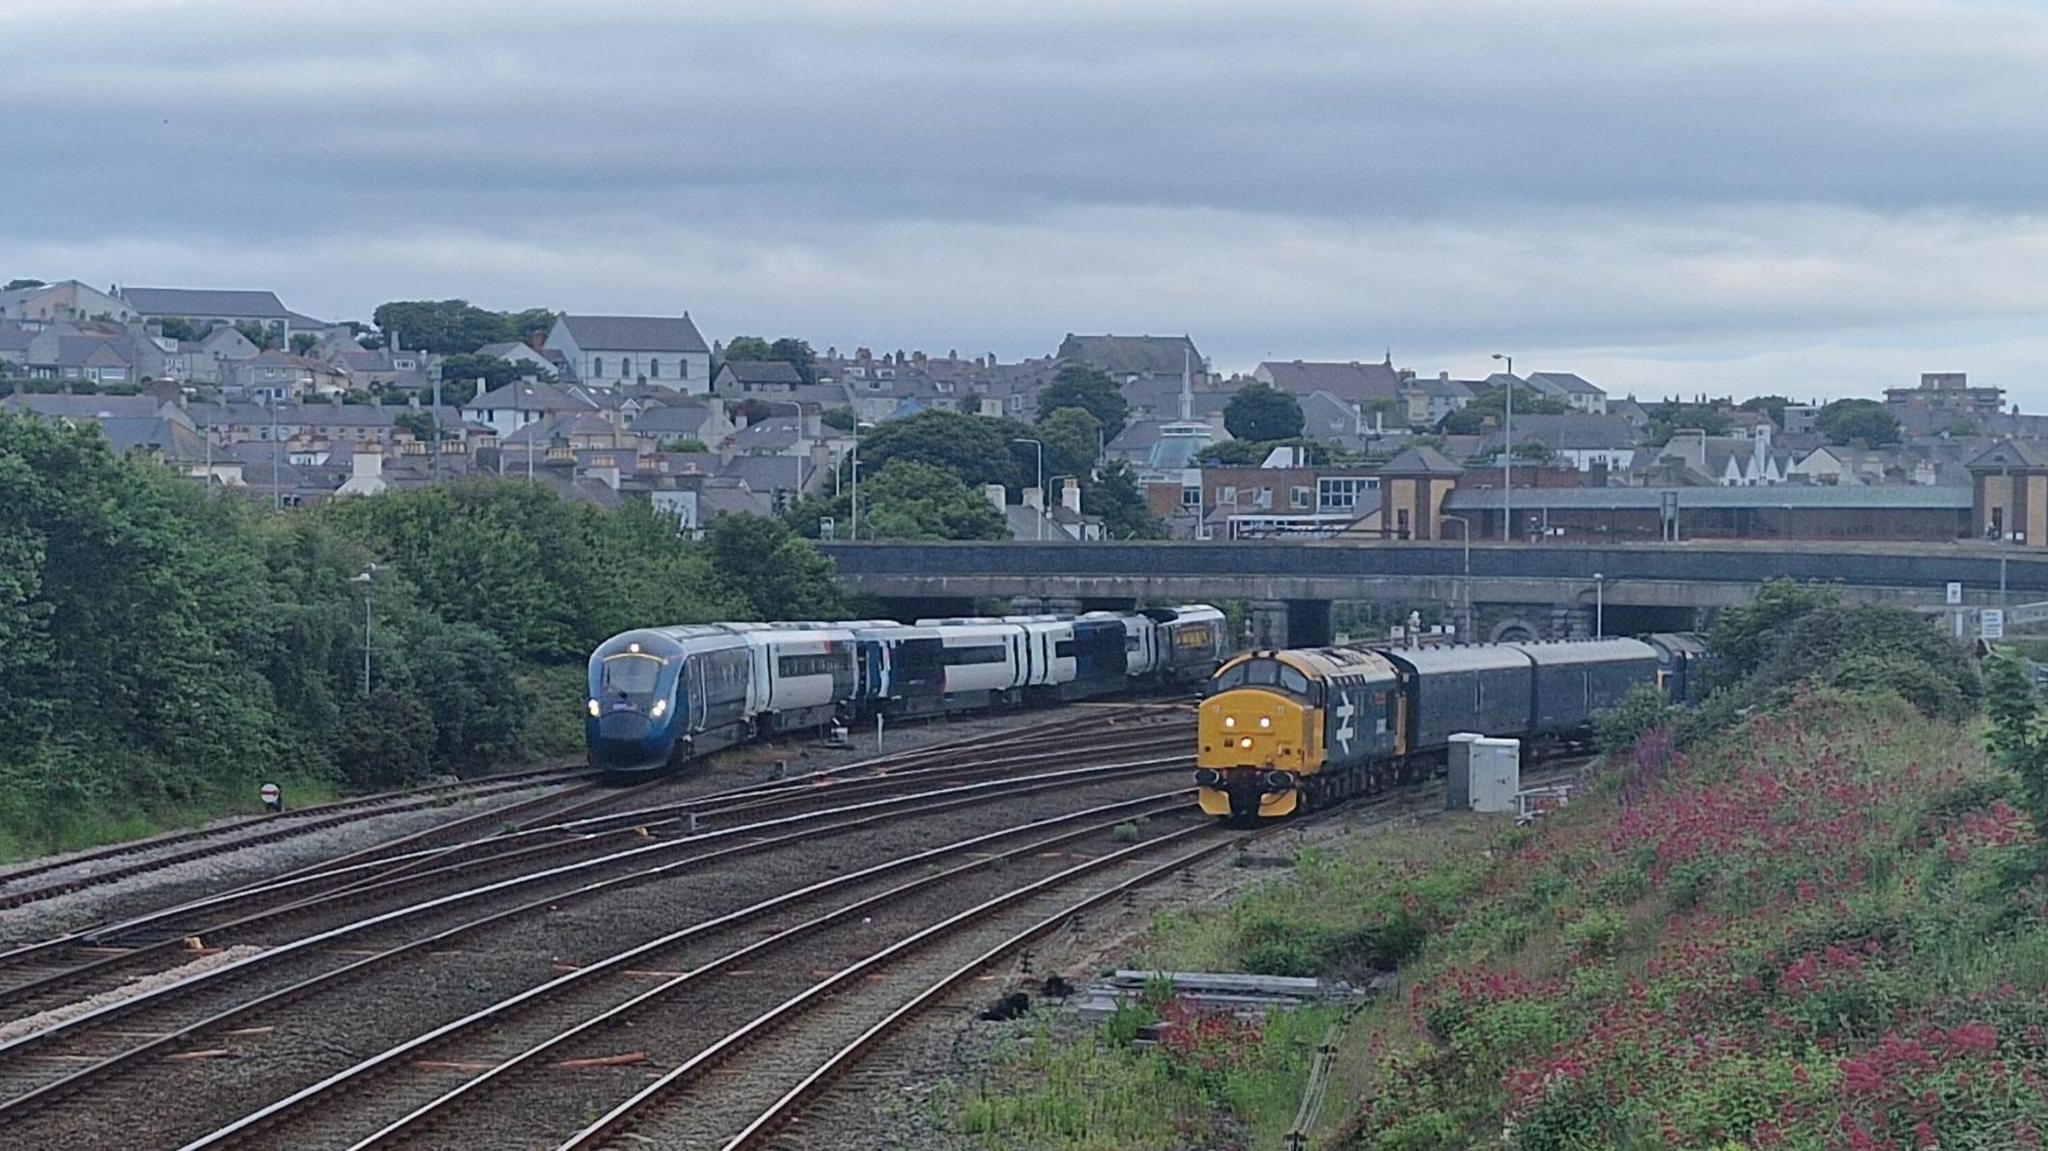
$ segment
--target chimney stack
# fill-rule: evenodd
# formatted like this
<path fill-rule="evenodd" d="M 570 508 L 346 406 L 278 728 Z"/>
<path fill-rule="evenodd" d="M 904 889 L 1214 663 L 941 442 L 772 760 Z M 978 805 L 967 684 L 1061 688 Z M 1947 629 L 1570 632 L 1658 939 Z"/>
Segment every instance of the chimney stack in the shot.
<path fill-rule="evenodd" d="M 1044 506 L 1044 494 L 1041 488 L 1034 486 L 1023 488 L 1022 501 L 1023 505 L 1043 512 Z"/>
<path fill-rule="evenodd" d="M 1061 493 L 1061 503 L 1063 507 L 1077 516 L 1081 515 L 1081 490 L 1079 480 L 1074 477 L 1065 477 Z"/>
<path fill-rule="evenodd" d="M 990 483 L 982 485 L 985 497 L 999 512 L 1006 512 L 1007 504 L 1007 496 L 1006 489 L 1003 484 Z"/>

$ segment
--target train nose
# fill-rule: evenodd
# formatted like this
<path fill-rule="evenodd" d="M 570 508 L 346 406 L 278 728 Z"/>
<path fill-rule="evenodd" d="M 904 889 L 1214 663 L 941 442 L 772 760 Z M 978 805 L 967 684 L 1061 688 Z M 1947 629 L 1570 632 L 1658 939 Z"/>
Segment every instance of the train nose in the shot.
<path fill-rule="evenodd" d="M 650 729 L 650 722 L 646 716 L 636 711 L 612 711 L 601 716 L 598 721 L 598 734 L 600 739 L 609 742 L 638 742 L 645 739 Z"/>

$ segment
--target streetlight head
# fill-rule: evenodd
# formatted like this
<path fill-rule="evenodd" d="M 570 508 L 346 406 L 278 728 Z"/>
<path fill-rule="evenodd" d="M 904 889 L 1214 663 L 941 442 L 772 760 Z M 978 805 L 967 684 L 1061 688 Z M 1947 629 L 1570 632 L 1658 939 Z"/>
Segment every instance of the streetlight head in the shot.
<path fill-rule="evenodd" d="M 1494 353 L 1491 358 L 1495 360 L 1503 360 L 1506 358 L 1504 354 L 1498 353 Z"/>

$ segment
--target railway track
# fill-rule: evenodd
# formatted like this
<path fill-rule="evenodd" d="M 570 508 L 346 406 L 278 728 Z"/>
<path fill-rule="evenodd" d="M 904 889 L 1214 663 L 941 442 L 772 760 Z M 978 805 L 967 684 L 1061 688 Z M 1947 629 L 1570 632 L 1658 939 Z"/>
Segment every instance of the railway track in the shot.
<path fill-rule="evenodd" d="M 493 883 L 375 916 L 235 959 L 223 965 L 53 1023 L 0 1045 L 0 1123 L 13 1122 L 127 1069 L 176 1053 L 195 1039 L 231 1030 L 261 1013 L 283 1009 L 317 992 L 333 990 L 389 965 L 450 946 L 472 932 L 627 886 L 667 878 L 709 863 L 866 828 L 881 822 L 926 816 L 1044 792 L 1068 795 L 1084 777 L 1105 780 L 1186 768 L 1186 756 L 965 785 L 926 795 L 874 800 L 719 830 L 676 841 L 648 843 L 607 857 Z M 435 931 L 429 928 L 457 911 L 472 917 Z"/>
<path fill-rule="evenodd" d="M 111 990 L 127 979 L 189 960 L 194 939 L 205 949 L 246 942 L 270 947 L 359 919 L 369 910 L 484 886 L 492 875 L 547 874 L 581 862 L 623 857 L 637 859 L 652 839 L 673 844 L 691 836 L 806 808 L 844 808 L 855 800 L 994 778 L 996 783 L 1049 761 L 1075 761 L 1074 753 L 1056 751 L 997 757 L 949 767 L 906 767 L 878 777 L 840 775 L 720 792 L 673 804 L 563 823 L 534 821 L 535 827 L 308 872 L 0 953 L 0 1018 L 17 1017 Z M 1157 745 L 1182 730 L 1177 725 L 1127 739 L 1100 741 L 1079 759 L 1096 762 Z M 1084 776 L 1050 773 L 1043 779 L 1070 781 Z M 1143 769 L 1149 760 L 1124 760 Z"/>
<path fill-rule="evenodd" d="M 0 910 L 18 907 L 188 862 L 372 818 L 444 805 L 451 796 L 487 797 L 512 791 L 589 780 L 590 772 L 549 769 L 362 797 L 249 818 L 222 825 L 163 835 L 28 864 L 0 872 Z M 59 877 L 31 884 L 27 881 L 50 875 Z"/>
<path fill-rule="evenodd" d="M 631 947 L 372 1056 L 338 1074 L 187 1144 L 188 1151 L 263 1143 L 301 1148 L 396 1147 L 429 1136 L 442 1144 L 510 1146 L 521 1141 L 506 1128 L 508 1096 L 526 1099 L 528 1116 L 539 1110 L 530 1104 L 573 1049 L 598 1050 L 660 1009 L 702 1012 L 691 1004 L 717 1000 L 716 1014 L 731 1015 L 748 982 L 771 993 L 789 984 L 761 968 L 779 961 L 797 983 L 830 945 L 829 932 L 868 934 L 886 910 L 941 891 L 957 902 L 969 877 L 1014 884 L 1007 865 L 1047 867 L 1065 849 L 1112 842 L 1117 830 L 1160 818 L 1198 823 L 1187 804 L 1190 789 L 1177 789 L 1038 820 L 961 840 L 811 884 Z M 965 856 L 968 861 L 935 871 L 938 862 Z M 699 947 L 710 949 L 711 959 L 689 960 Z M 926 874 L 897 882 L 922 867 Z"/>

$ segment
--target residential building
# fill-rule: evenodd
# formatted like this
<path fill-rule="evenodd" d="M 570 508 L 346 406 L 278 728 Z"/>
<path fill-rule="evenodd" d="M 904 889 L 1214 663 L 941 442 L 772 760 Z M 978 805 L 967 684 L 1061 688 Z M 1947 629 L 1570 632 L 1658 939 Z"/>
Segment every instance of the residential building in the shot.
<path fill-rule="evenodd" d="M 1068 333 L 1055 354 L 1055 360 L 1077 363 L 1104 373 L 1120 383 L 1149 379 L 1180 380 L 1185 373 L 1198 384 L 1207 383 L 1208 369 L 1207 362 L 1188 336 L 1152 336 L 1080 335 Z"/>
<path fill-rule="evenodd" d="M 1567 372 L 1532 372 L 1523 380 L 1524 384 L 1539 395 L 1564 401 L 1572 410 L 1590 414 L 1607 414 L 1607 399 L 1604 391 L 1576 374 Z"/>
<path fill-rule="evenodd" d="M 687 312 L 679 317 L 640 317 L 565 315 L 558 317 L 546 340 L 544 350 L 560 354 L 576 381 L 591 387 L 610 388 L 643 382 L 702 396 L 711 389 L 710 350 Z"/>
<path fill-rule="evenodd" d="M 721 365 L 713 384 L 713 391 L 728 397 L 741 394 L 787 394 L 803 386 L 805 382 L 801 372 L 793 363 L 777 361 L 729 361 Z"/>
<path fill-rule="evenodd" d="M 349 390 L 349 376 L 339 368 L 310 358 L 273 350 L 233 364 L 227 386 L 243 397 L 273 401 L 339 396 Z"/>
<path fill-rule="evenodd" d="M 119 295 L 140 319 L 158 322 L 172 318 L 181 318 L 202 324 L 231 325 L 246 323 L 253 324 L 283 338 L 296 330 L 314 330 L 322 325 L 287 309 L 273 292 L 252 290 L 227 290 L 123 287 Z"/>
<path fill-rule="evenodd" d="M 1410 378 L 1392 367 L 1390 360 L 1384 363 L 1285 361 L 1264 361 L 1252 372 L 1252 379 L 1300 397 L 1322 392 L 1367 411 L 1406 409 L 1401 390 Z"/>
<path fill-rule="evenodd" d="M 491 427 L 500 438 L 509 436 L 526 425 L 563 416 L 606 412 L 608 407 L 589 390 L 575 385 L 543 384 L 521 381 L 477 395 L 461 408 L 462 419 Z"/>
<path fill-rule="evenodd" d="M 1539 444 L 1548 450 L 1552 459 L 1565 462 L 1583 473 L 1601 469 L 1614 472 L 1626 471 L 1634 464 L 1641 435 L 1626 419 L 1616 415 L 1575 413 L 1567 415 L 1517 415 L 1513 425 L 1513 449 Z M 1482 437 L 1478 456 L 1498 455 L 1503 445 L 1503 434 L 1498 429 Z"/>
<path fill-rule="evenodd" d="M 1446 417 L 1469 404 L 1480 388 L 1484 386 L 1483 381 L 1454 379 L 1444 372 L 1433 378 L 1419 377 L 1405 381 L 1398 392 L 1407 404 L 1406 419 L 1411 426 L 1434 427 Z"/>
<path fill-rule="evenodd" d="M 73 279 L 57 283 L 16 289 L 0 293 L 0 320 L 11 320 L 42 324 L 62 322 L 84 322 L 97 320 L 126 323 L 139 318 L 136 312 L 122 300 Z"/>

